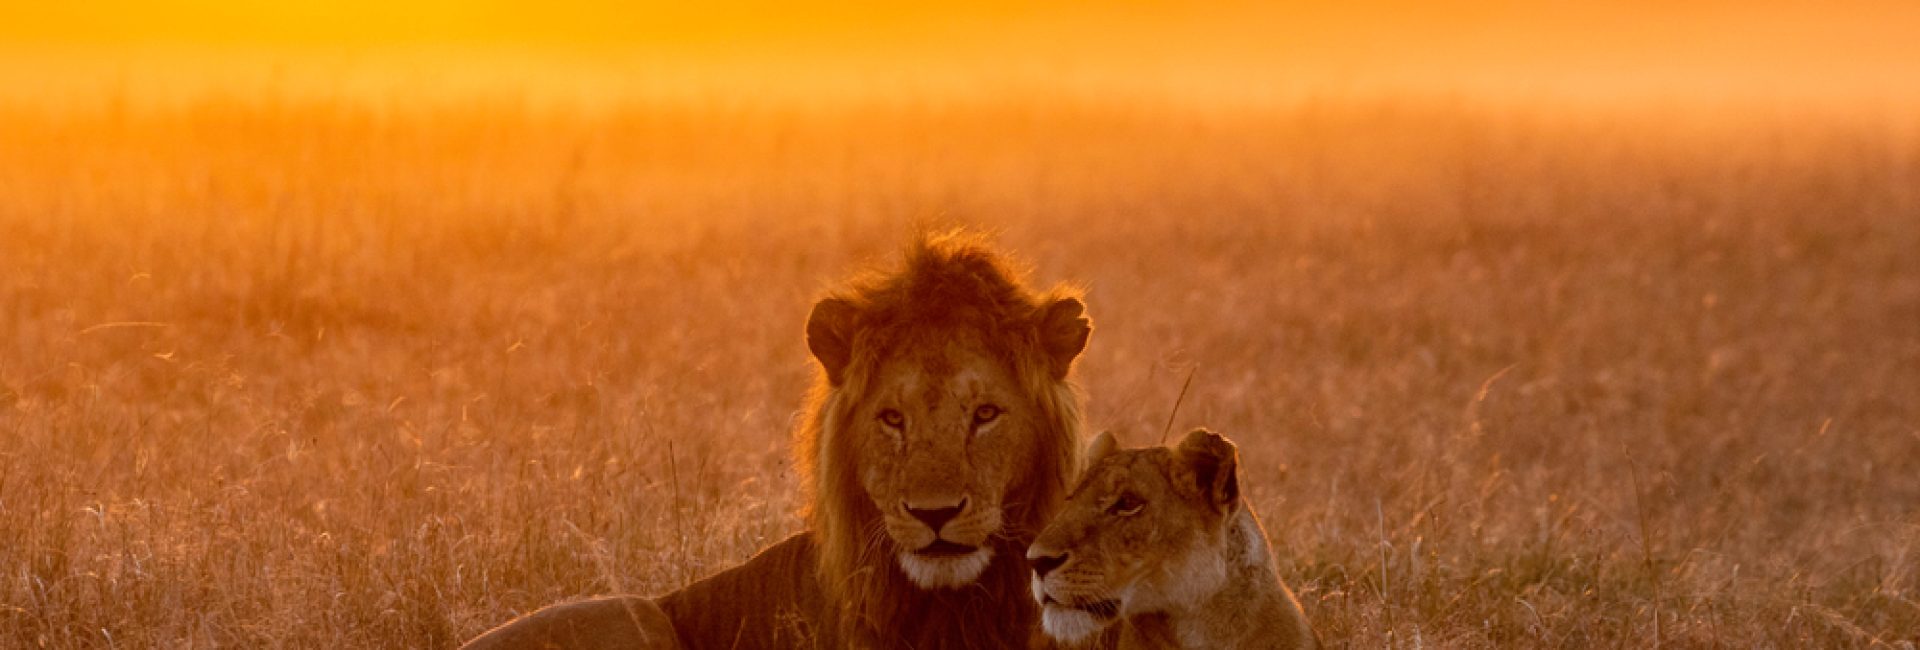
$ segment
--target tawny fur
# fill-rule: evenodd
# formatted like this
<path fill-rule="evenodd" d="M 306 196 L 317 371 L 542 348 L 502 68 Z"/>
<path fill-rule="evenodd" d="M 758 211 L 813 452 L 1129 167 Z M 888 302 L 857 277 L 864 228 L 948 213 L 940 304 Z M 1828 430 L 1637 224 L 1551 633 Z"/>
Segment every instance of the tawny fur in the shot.
<path fill-rule="evenodd" d="M 1235 650 L 1294 650 L 1320 646 L 1296 598 L 1277 575 L 1268 537 L 1249 505 L 1239 496 L 1236 453 L 1230 441 L 1204 430 L 1193 431 L 1178 447 L 1114 451 L 1111 435 L 1101 434 L 1089 455 L 1090 468 L 1063 510 L 1029 549 L 1029 559 L 1047 571 L 1034 575 L 1032 596 L 1045 605 L 1046 630 L 1065 642 L 1105 645 L 1116 635 L 1118 648 L 1166 648 Z"/>
<path fill-rule="evenodd" d="M 632 647 L 637 631 L 671 634 L 683 648 L 915 648 L 920 650 L 1025 647 L 1038 641 L 1038 608 L 1027 596 L 1026 546 L 1063 501 L 1079 458 L 1080 401 L 1067 377 L 1091 330 L 1079 298 L 1060 288 L 1042 295 L 1024 286 L 1019 274 L 976 236 L 952 234 L 923 238 L 909 250 L 903 268 L 856 282 L 851 289 L 819 301 L 808 321 L 808 346 L 822 370 L 806 404 L 793 446 L 806 488 L 808 531 L 768 548 L 749 562 L 652 601 L 630 596 L 552 606 L 492 631 L 467 645 L 474 650 L 539 646 L 563 638 L 556 647 L 601 648 Z M 937 531 L 891 506 L 922 496 L 965 499 L 962 513 Z M 906 556 L 936 540 L 986 549 L 986 567 Z M 897 431 L 881 428 L 873 412 L 882 402 L 910 413 L 916 422 Z M 928 587 L 907 574 L 902 565 L 958 568 L 936 579 L 953 585 Z M 987 395 L 1007 414 L 983 426 L 976 415 Z"/>

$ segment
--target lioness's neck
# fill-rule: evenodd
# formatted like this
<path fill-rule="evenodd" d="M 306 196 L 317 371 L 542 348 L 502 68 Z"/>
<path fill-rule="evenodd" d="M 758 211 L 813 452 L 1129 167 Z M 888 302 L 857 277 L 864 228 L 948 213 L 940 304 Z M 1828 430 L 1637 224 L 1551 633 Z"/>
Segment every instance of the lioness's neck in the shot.
<path fill-rule="evenodd" d="M 1128 632 L 1122 636 L 1121 648 L 1243 649 L 1260 648 L 1312 648 L 1315 644 L 1292 594 L 1282 585 L 1275 570 L 1270 544 L 1252 508 L 1243 503 L 1231 520 L 1221 550 L 1228 577 L 1220 589 L 1190 605 L 1161 614 L 1137 616 L 1128 621 Z"/>

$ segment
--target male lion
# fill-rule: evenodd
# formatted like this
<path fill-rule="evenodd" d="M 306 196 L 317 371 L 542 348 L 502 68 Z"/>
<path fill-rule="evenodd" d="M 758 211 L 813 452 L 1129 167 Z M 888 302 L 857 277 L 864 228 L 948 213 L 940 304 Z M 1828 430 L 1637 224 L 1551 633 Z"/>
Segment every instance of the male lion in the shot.
<path fill-rule="evenodd" d="M 1119 648 L 1308 649 L 1320 645 L 1295 597 L 1277 577 L 1266 532 L 1238 490 L 1236 448 L 1227 438 L 1196 428 L 1174 449 L 1161 447 L 1116 451 L 1113 436 L 1102 432 L 1088 451 L 1089 469 L 1063 509 L 1029 548 L 1033 597 L 1043 605 L 1043 626 L 1047 634 L 1066 643 L 1079 643 L 1119 622 Z"/>
<path fill-rule="evenodd" d="M 1007 263 L 975 237 L 952 234 L 923 238 L 908 250 L 902 269 L 862 280 L 814 305 L 806 327 L 807 345 L 822 369 L 793 443 L 807 489 L 809 530 L 774 545 L 745 563 L 654 600 L 631 596 L 604 598 L 546 608 L 470 641 L 468 648 L 578 647 L 782 648 L 1012 648 L 1045 638 L 1037 633 L 1038 607 L 1026 597 L 1026 545 L 1062 503 L 1078 463 L 1079 404 L 1068 377 L 1092 330 L 1081 301 L 1063 288 L 1042 295 L 1027 288 Z"/>

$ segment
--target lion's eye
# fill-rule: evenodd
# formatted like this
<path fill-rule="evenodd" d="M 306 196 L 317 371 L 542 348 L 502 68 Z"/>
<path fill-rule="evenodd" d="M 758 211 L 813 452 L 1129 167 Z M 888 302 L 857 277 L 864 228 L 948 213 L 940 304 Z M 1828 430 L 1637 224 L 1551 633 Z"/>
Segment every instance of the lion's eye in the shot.
<path fill-rule="evenodd" d="M 1145 501 L 1131 494 L 1123 494 L 1112 503 L 1108 509 L 1109 513 L 1119 516 L 1132 516 L 1139 513 L 1146 506 Z"/>
<path fill-rule="evenodd" d="M 987 404 L 983 404 L 976 408 L 973 415 L 973 421 L 976 426 L 992 422 L 1000 416 L 1003 412 L 1001 408 L 995 405 Z"/>
<path fill-rule="evenodd" d="M 881 422 L 886 426 L 896 429 L 900 429 L 904 427 L 905 419 L 904 415 L 900 412 L 894 409 L 884 409 L 879 412 L 878 417 Z"/>

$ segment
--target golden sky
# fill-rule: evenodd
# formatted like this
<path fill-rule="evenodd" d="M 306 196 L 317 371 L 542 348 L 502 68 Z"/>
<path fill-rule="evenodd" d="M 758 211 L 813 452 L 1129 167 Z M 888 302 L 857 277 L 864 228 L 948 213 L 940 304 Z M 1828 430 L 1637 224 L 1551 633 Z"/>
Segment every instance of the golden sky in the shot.
<path fill-rule="evenodd" d="M 1312 93 L 1405 91 L 1555 97 L 1759 97 L 1905 101 L 1920 93 L 1920 2 L 1867 0 L 1836 2 L 1624 2 L 1359 0 L 1355 2 L 860 2 L 814 3 L 754 1 L 670 2 L 447 0 L 241 0 L 32 2 L 0 0 L 0 67 L 15 94 L 47 95 L 99 87 L 196 92 L 227 87 L 415 89 L 428 86 L 525 92 L 639 94 L 692 86 L 751 88 L 787 93 L 931 91 L 1008 86 L 1257 99 Z"/>

